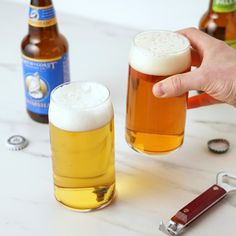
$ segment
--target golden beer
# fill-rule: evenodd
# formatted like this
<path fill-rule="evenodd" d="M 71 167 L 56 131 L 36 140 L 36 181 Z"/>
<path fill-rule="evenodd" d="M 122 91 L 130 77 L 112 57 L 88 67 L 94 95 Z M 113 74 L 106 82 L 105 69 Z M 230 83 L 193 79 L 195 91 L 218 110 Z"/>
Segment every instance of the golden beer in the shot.
<path fill-rule="evenodd" d="M 176 149 L 183 143 L 186 114 L 187 94 L 173 98 L 158 98 L 153 95 L 152 91 L 153 85 L 171 75 L 188 71 L 190 68 L 191 59 L 190 52 L 190 46 L 188 40 L 184 37 L 176 33 L 164 31 L 144 32 L 137 35 L 132 46 L 130 55 L 129 70 L 126 113 L 126 141 L 133 149 L 139 152 L 153 155 L 167 153 Z"/>
<path fill-rule="evenodd" d="M 55 193 L 56 199 L 64 205 L 70 208 L 82 211 L 87 211 L 103 207 L 109 204 L 113 198 L 115 190 L 114 144 L 114 130 L 113 111 L 108 90 L 100 84 L 88 82 L 78 82 L 63 85 L 58 88 L 52 93 L 49 111 L 50 129 L 51 145 L 53 166 Z"/>

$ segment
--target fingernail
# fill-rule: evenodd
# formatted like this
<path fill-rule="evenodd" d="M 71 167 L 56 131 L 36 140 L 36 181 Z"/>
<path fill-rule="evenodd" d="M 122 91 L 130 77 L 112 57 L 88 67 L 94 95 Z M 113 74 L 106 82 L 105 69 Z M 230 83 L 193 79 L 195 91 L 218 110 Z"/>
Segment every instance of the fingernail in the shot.
<path fill-rule="evenodd" d="M 162 97 L 165 93 L 163 89 L 163 85 L 164 84 L 160 83 L 153 86 L 153 94 L 158 97 Z"/>

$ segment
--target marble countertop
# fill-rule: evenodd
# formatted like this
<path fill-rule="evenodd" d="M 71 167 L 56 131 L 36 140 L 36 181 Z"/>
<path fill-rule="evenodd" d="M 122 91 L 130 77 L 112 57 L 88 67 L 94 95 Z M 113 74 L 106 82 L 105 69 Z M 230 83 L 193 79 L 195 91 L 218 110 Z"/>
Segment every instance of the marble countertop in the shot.
<path fill-rule="evenodd" d="M 164 235 L 157 229 L 161 220 L 168 221 L 176 212 L 199 194 L 215 183 L 215 177 L 218 171 L 228 171 L 236 173 L 236 109 L 226 105 L 219 105 L 188 111 L 185 142 L 181 149 L 166 156 L 148 157 L 137 154 L 128 147 L 124 140 L 125 104 L 128 52 L 132 37 L 138 32 L 134 30 L 57 13 L 61 31 L 68 38 L 70 46 L 71 74 L 72 80 L 95 80 L 101 82 L 110 88 L 115 110 L 116 144 L 117 193 L 117 198 L 113 204 L 102 210 L 89 213 L 78 213 L 65 209 L 54 200 L 48 126 L 36 123 L 30 120 L 25 111 L 25 105 L 20 55 L 20 42 L 27 30 L 27 19 L 28 9 L 21 5 L 1 1 L 0 27 L 1 31 L 0 48 L 1 101 L 0 118 L 0 182 L 1 186 L 0 197 L 0 235 L 9 236 L 42 236 L 65 236 L 121 235 L 134 236 L 143 235 L 147 236 Z M 190 236 L 209 235 L 221 236 L 226 235 L 236 235 L 236 229 L 234 220 L 236 216 L 236 195 L 231 194 L 190 227 L 185 234 Z M 213 138 L 227 138 L 231 144 L 231 150 L 222 156 L 211 153 L 207 150 L 207 141 Z M 8 151 L 5 145 L 6 139 L 12 134 L 22 134 L 30 141 L 30 145 L 24 150 L 16 152 Z"/>

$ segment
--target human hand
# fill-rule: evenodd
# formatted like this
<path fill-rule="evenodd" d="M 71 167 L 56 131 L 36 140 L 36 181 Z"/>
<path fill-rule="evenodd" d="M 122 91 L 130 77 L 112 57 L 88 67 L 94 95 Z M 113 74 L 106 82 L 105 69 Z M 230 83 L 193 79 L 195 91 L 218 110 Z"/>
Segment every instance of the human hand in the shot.
<path fill-rule="evenodd" d="M 191 51 L 192 53 L 192 66 L 196 66 L 198 68 L 190 72 L 175 75 L 157 83 L 153 87 L 153 93 L 155 96 L 163 98 L 179 96 L 191 90 L 199 90 L 207 92 L 202 94 L 189 98 L 188 103 L 188 108 L 192 108 L 223 102 L 227 103 L 236 107 L 236 51 L 223 42 L 212 37 L 194 28 L 190 28 L 177 31 L 188 38 L 192 47 Z"/>

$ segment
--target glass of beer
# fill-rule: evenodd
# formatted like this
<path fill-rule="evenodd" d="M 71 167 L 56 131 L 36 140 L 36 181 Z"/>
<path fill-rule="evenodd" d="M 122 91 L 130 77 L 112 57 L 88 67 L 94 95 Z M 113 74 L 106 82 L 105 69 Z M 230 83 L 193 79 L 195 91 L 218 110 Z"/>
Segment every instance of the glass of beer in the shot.
<path fill-rule="evenodd" d="M 109 91 L 105 86 L 95 82 L 78 82 L 65 83 L 52 90 L 49 111 L 50 138 L 51 144 L 55 196 L 58 201 L 68 208 L 80 211 L 90 211 L 95 209 L 102 208 L 110 203 L 114 197 L 115 187 L 114 147 L 114 113 Z"/>
<path fill-rule="evenodd" d="M 136 151 L 147 154 L 155 155 L 168 153 L 176 149 L 182 145 L 184 137 L 184 133 L 186 113 L 187 94 L 178 97 L 170 98 L 158 98 L 153 95 L 152 90 L 154 84 L 172 75 L 186 72 L 190 70 L 191 66 L 191 53 L 190 44 L 187 38 L 177 33 L 168 31 L 148 31 L 140 33 L 135 37 L 131 48 L 129 62 L 129 72 L 127 98 L 126 115 L 126 141 Z"/>

